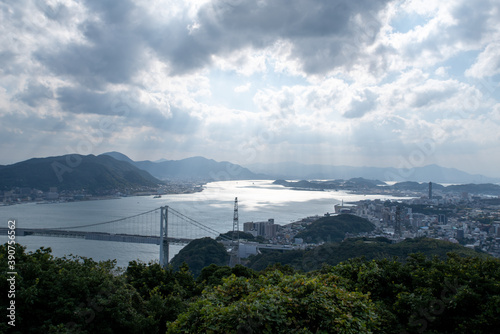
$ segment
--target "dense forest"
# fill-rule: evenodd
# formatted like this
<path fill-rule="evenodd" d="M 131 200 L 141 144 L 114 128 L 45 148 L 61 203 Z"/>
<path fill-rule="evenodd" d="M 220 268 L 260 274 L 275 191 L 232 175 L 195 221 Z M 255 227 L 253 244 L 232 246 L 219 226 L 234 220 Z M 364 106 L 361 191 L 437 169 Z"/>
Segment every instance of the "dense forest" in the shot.
<path fill-rule="evenodd" d="M 291 266 L 276 264 L 259 271 L 239 265 L 234 267 L 212 264 L 203 268 L 196 278 L 185 263 L 175 269 L 171 266 L 164 269 L 157 263 L 130 262 L 127 268 L 118 272 L 114 261 L 97 262 L 83 257 L 54 257 L 49 248 L 42 248 L 34 252 L 26 252 L 24 247 L 16 245 L 15 299 L 2 298 L 0 307 L 6 312 L 10 300 L 15 300 L 15 327 L 8 325 L 6 316 L 0 326 L 0 332 L 23 333 L 316 333 L 495 333 L 500 325 L 500 260 L 485 256 L 466 257 L 450 252 L 446 258 L 430 257 L 420 254 L 409 255 L 402 261 L 396 258 L 352 259 L 333 265 L 324 264 L 321 268 L 307 272 L 294 270 Z M 0 288 L 5 294 L 9 290 L 7 247 L 6 243 L 0 247 Z"/>
<path fill-rule="evenodd" d="M 440 240 L 423 237 L 411 239 L 407 239 L 398 243 L 393 243 L 388 239 L 382 237 L 374 238 L 362 238 L 350 238 L 341 242 L 327 243 L 308 250 L 282 251 L 284 252 L 262 250 L 260 255 L 252 256 L 247 262 L 247 266 L 256 270 L 261 270 L 276 263 L 280 263 L 284 265 L 289 265 L 297 270 L 308 271 L 321 269 L 323 264 L 336 265 L 352 258 L 363 257 L 368 260 L 389 258 L 388 259 L 396 258 L 400 261 L 405 261 L 409 255 L 419 252 L 424 254 L 428 257 L 436 256 L 441 259 L 445 259 L 450 251 L 461 256 L 486 257 L 490 257 L 490 255 L 449 242 Z"/>
<path fill-rule="evenodd" d="M 345 237 L 346 233 L 359 234 L 365 232 L 370 232 L 374 230 L 375 226 L 365 218 L 349 214 L 339 214 L 341 215 L 327 216 L 323 217 L 313 222 L 295 236 L 295 238 L 300 238 L 309 243 L 336 242 L 342 241 Z"/>

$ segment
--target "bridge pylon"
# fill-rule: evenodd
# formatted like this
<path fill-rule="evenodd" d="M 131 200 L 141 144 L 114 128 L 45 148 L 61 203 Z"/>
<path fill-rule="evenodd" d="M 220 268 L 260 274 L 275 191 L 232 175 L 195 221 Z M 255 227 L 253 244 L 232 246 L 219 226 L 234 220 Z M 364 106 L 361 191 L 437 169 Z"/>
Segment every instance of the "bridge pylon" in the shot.
<path fill-rule="evenodd" d="M 160 224 L 160 264 L 164 269 L 168 265 L 169 261 L 169 253 L 168 230 L 168 212 L 169 206 L 161 207 Z"/>

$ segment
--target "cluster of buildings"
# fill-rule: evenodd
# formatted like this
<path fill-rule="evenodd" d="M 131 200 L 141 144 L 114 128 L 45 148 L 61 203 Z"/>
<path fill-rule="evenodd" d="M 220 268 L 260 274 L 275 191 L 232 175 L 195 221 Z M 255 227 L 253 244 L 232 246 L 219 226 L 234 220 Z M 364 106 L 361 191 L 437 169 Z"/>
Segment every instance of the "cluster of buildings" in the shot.
<path fill-rule="evenodd" d="M 56 187 L 51 187 L 46 191 L 25 187 L 16 187 L 8 191 L 0 191 L 0 205 L 7 205 L 30 202 L 38 202 L 42 203 L 51 202 L 65 202 L 105 198 L 116 197 L 150 195 L 179 194 L 190 193 L 202 191 L 203 187 L 199 183 L 181 182 L 171 182 L 159 185 L 159 187 L 154 189 L 147 187 L 137 187 L 125 189 L 113 189 L 100 191 L 97 193 L 84 189 L 76 190 L 61 190 Z"/>
<path fill-rule="evenodd" d="M 279 225 L 275 224 L 273 219 L 268 219 L 268 221 L 260 222 L 245 222 L 243 225 L 243 232 L 251 234 L 255 237 L 259 237 L 260 236 L 266 239 L 272 239 L 276 237 L 279 229 Z"/>
<path fill-rule="evenodd" d="M 46 191 L 24 187 L 17 187 L 7 191 L 0 191 L 0 204 L 7 205 L 28 202 L 45 202 L 62 201 L 60 202 L 69 201 L 92 199 L 92 195 L 87 193 L 85 190 L 75 191 L 64 191 L 66 190 L 59 191 L 57 187 L 51 187 Z"/>
<path fill-rule="evenodd" d="M 472 196 L 463 192 L 458 194 L 448 193 L 444 194 L 432 189 L 432 183 L 429 188 L 425 195 L 401 200 L 365 200 L 354 203 L 335 205 L 335 214 L 347 213 L 359 216 L 368 220 L 376 226 L 375 231 L 361 235 L 368 237 L 385 237 L 396 242 L 409 238 L 426 237 L 448 241 L 486 252 L 500 258 L 500 197 L 488 196 Z M 252 235 L 267 243 L 277 245 L 287 245 L 297 248 L 313 247 L 316 245 L 305 245 L 301 239 L 294 237 L 297 233 L 305 229 L 307 225 L 323 216 L 313 216 L 285 225 L 276 225 L 273 218 L 262 222 L 247 222 L 243 224 L 243 231 Z M 346 238 L 361 236 L 346 234 Z"/>
<path fill-rule="evenodd" d="M 346 208 L 351 213 L 367 219 L 374 223 L 377 229 L 368 236 L 383 236 L 396 241 L 423 236 L 462 244 L 467 247 L 483 251 L 500 258 L 500 198 L 494 198 L 490 196 L 470 196 L 466 194 L 447 194 L 446 196 L 434 195 L 430 192 L 429 196 L 397 201 L 384 201 L 378 200 L 358 202 Z"/>

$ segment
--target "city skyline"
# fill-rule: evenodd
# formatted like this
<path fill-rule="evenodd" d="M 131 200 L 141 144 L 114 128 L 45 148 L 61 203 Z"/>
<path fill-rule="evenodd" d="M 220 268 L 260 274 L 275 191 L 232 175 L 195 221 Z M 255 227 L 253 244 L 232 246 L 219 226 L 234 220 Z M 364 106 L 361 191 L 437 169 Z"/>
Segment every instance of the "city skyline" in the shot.
<path fill-rule="evenodd" d="M 1 26 L 0 67 L 0 164 L 5 165 L 32 158 L 76 153 L 86 155 L 118 150 L 134 160 L 182 159 L 196 155 L 246 166 L 254 163 L 295 161 L 310 164 L 411 168 L 434 164 L 499 178 L 500 139 L 500 3 L 493 1 L 356 1 L 195 1 L 84 1 L 56 0 L 45 3 L 27 0 L 0 3 Z"/>

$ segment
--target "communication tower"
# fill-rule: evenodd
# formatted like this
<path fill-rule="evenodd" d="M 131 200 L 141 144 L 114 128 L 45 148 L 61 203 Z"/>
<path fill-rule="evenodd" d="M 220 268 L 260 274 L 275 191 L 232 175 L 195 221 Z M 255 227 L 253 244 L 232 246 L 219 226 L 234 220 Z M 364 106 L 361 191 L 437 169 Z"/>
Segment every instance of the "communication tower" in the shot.
<path fill-rule="evenodd" d="M 231 267 L 237 264 L 240 264 L 239 249 L 239 228 L 238 205 L 238 200 L 236 196 L 235 199 L 234 209 L 233 222 L 233 229 L 231 246 L 232 249 L 230 258 L 230 262 L 229 264 Z"/>

